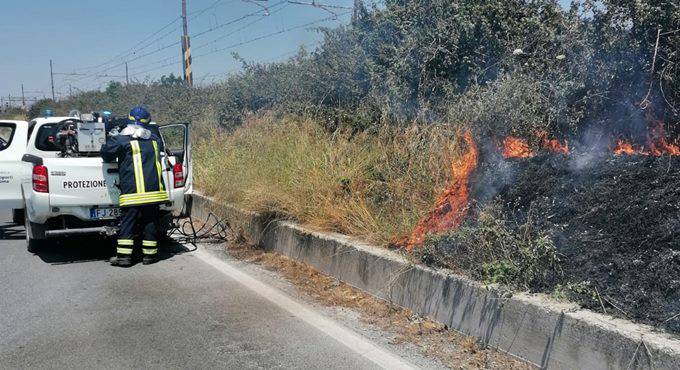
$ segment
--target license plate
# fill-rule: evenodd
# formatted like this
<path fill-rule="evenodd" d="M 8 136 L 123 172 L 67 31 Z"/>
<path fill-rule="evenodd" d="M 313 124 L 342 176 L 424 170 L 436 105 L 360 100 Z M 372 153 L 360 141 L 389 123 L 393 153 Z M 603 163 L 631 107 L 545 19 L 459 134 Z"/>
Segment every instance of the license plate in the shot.
<path fill-rule="evenodd" d="M 120 208 L 91 208 L 90 213 L 90 219 L 113 219 L 117 218 L 121 216 L 121 212 Z"/>

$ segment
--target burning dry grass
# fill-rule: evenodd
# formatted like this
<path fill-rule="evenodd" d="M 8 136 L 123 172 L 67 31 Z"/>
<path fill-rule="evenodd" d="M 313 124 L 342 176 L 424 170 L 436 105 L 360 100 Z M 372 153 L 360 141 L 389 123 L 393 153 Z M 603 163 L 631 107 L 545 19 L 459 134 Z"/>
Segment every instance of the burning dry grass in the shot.
<path fill-rule="evenodd" d="M 575 301 L 587 308 L 650 324 L 676 333 L 680 333 L 680 322 L 677 315 L 680 310 L 680 208 L 679 204 L 680 158 L 676 156 L 614 155 L 605 152 L 594 158 L 591 153 L 568 156 L 544 154 L 533 158 L 481 163 L 473 179 L 471 192 L 473 201 L 469 216 L 458 230 L 431 242 L 425 250 L 425 262 L 444 263 L 481 280 L 505 283 L 518 288 L 547 292 Z"/>
<path fill-rule="evenodd" d="M 359 236 L 373 242 L 384 244 L 395 236 L 406 237 L 433 204 L 436 196 L 447 184 L 451 176 L 451 165 L 458 158 L 462 145 L 443 126 L 418 127 L 402 130 L 384 128 L 376 132 L 353 134 L 347 132 L 330 135 L 312 120 L 266 117 L 252 120 L 232 133 L 212 132 L 198 143 L 195 158 L 196 180 L 201 190 L 224 201 L 230 202 L 251 210 L 278 213 L 319 228 Z"/>

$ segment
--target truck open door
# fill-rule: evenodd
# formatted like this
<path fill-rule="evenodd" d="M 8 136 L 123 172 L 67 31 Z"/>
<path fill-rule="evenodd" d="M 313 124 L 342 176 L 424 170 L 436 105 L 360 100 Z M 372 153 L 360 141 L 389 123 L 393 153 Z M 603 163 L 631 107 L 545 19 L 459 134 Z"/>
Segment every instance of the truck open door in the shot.
<path fill-rule="evenodd" d="M 27 167 L 22 161 L 22 157 L 26 150 L 28 130 L 28 123 L 24 121 L 3 121 L 0 121 L 0 210 L 15 210 L 14 221 L 23 221 L 17 219 L 20 212 L 24 207 L 21 189 L 22 177 L 28 176 Z"/>
<path fill-rule="evenodd" d="M 188 123 L 175 123 L 159 126 L 159 131 L 161 135 L 173 169 L 171 178 L 166 182 L 172 182 L 172 193 L 170 196 L 175 199 L 180 195 L 184 198 L 181 217 L 189 216 L 191 208 L 191 195 L 193 191 L 192 164 L 190 132 Z"/>

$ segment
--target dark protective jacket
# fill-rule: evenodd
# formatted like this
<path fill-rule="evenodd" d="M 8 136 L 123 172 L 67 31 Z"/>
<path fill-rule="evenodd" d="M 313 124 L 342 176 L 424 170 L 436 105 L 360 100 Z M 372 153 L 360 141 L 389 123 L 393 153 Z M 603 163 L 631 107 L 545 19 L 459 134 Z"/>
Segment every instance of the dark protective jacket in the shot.
<path fill-rule="evenodd" d="M 151 122 L 147 124 L 143 124 L 142 126 L 150 131 L 152 136 L 156 136 L 159 140 L 159 144 L 161 145 L 160 152 L 164 152 L 164 148 L 162 148 L 162 140 L 160 140 L 160 132 L 158 124 L 157 123 L 152 121 L 153 122 Z"/>
<path fill-rule="evenodd" d="M 160 151 L 163 150 L 161 139 L 150 131 L 140 128 L 135 128 L 137 131 L 135 135 L 125 133 L 132 130 L 124 129 L 120 135 L 109 137 L 101 149 L 101 156 L 104 161 L 111 162 L 117 160 L 119 165 L 120 191 L 120 206 L 123 207 L 162 203 L 169 200 L 163 181 Z M 138 136 L 139 130 L 146 131 L 145 135 Z"/>

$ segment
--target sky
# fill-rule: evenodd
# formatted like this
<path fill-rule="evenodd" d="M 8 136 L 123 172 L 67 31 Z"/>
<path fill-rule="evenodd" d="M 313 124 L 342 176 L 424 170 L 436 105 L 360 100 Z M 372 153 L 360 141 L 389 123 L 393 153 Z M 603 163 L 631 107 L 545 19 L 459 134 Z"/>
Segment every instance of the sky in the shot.
<path fill-rule="evenodd" d="M 126 60 L 131 80 L 157 79 L 168 74 L 182 75 L 180 37 L 182 32 L 181 11 L 181 0 L 34 0 L 4 2 L 0 16 L 0 43 L 3 51 L 0 58 L 0 97 L 20 97 L 22 83 L 27 98 L 51 97 L 50 58 L 53 63 L 55 93 L 58 99 L 78 90 L 101 89 L 111 80 L 124 81 Z M 247 61 L 267 62 L 286 59 L 295 53 L 302 44 L 310 50 L 321 41 L 322 35 L 314 28 L 320 26 L 333 27 L 350 22 L 350 9 L 354 0 L 318 0 L 323 4 L 338 6 L 331 9 L 337 16 L 327 11 L 308 5 L 291 4 L 284 0 L 187 0 L 188 24 L 192 47 L 194 80 L 198 84 L 206 84 L 223 79 L 230 73 L 239 70 L 241 64 L 231 56 L 234 51 Z"/>
<path fill-rule="evenodd" d="M 182 75 L 180 38 L 182 33 L 181 0 L 93 0 L 33 0 L 29 2 L 17 1 L 3 2 L 0 18 L 0 38 L 3 51 L 0 60 L 0 95 L 6 100 L 9 93 L 14 97 L 20 96 L 22 82 L 27 97 L 51 96 L 49 59 L 53 61 L 56 95 L 64 97 L 73 91 L 104 87 L 111 80 L 124 81 L 125 70 L 124 61 L 128 61 L 130 79 L 158 78 L 171 73 Z M 241 64 L 232 57 L 232 51 L 249 61 L 272 61 L 284 59 L 294 54 L 302 44 L 311 49 L 321 40 L 321 35 L 313 28 L 321 26 L 333 27 L 350 22 L 350 9 L 332 9 L 337 15 L 312 6 L 291 4 L 277 0 L 247 2 L 242 0 L 187 0 L 188 26 L 192 45 L 194 82 L 204 84 L 224 78 L 229 73 L 239 69 Z M 351 7 L 353 0 L 323 0 L 323 4 Z M 86 76 L 67 76 L 66 73 L 86 74 Z"/>

